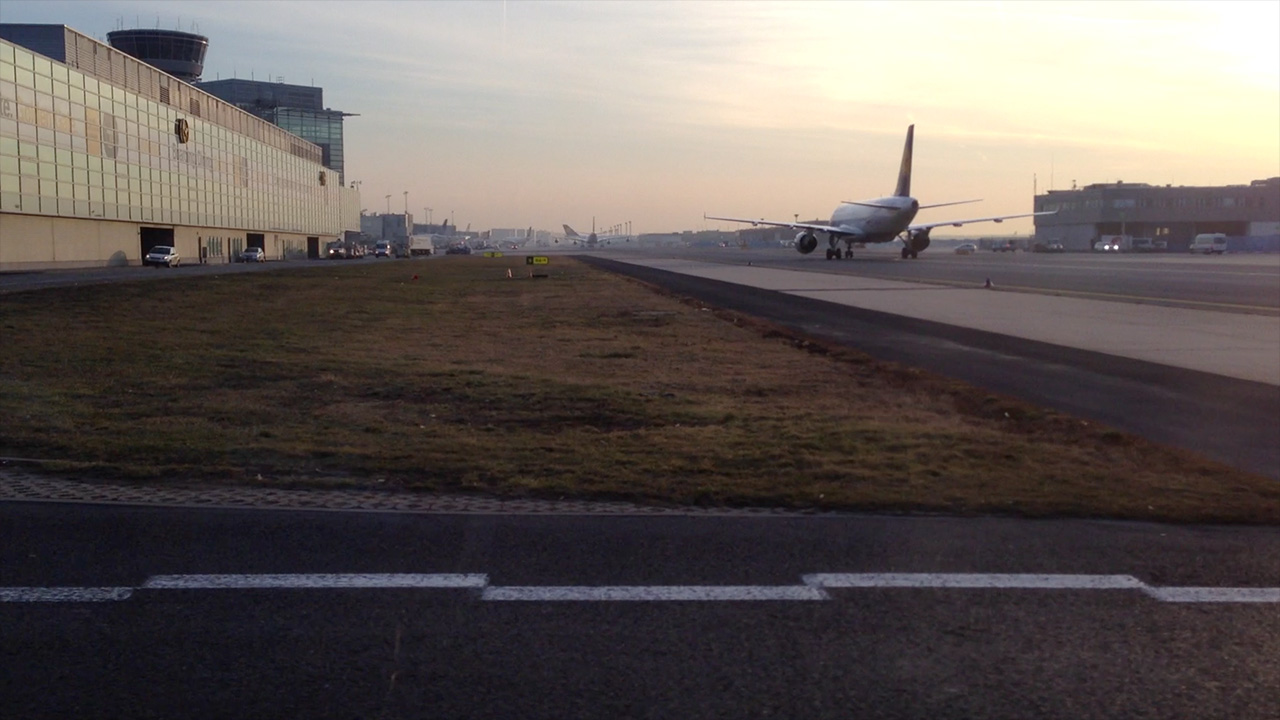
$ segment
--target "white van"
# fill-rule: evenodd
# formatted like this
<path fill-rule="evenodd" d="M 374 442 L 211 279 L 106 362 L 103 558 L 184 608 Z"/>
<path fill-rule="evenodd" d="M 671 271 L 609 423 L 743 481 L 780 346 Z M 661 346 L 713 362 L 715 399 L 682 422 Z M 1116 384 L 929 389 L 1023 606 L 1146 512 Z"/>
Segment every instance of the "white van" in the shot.
<path fill-rule="evenodd" d="M 1194 253 L 1213 254 L 1222 254 L 1226 252 L 1227 246 L 1227 236 L 1222 233 L 1212 233 L 1208 234 L 1199 234 L 1195 236 L 1190 246 L 1190 252 Z"/>

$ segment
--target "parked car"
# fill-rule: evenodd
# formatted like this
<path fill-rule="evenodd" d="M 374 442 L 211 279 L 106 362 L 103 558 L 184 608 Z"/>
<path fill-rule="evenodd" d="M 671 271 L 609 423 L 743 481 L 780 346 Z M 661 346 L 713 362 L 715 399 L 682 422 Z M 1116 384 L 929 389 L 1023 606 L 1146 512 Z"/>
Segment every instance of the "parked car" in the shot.
<path fill-rule="evenodd" d="M 262 248 L 254 247 L 249 247 L 239 254 L 238 262 L 265 262 L 265 252 Z"/>
<path fill-rule="evenodd" d="M 393 251 L 390 243 L 385 241 L 376 243 L 374 250 L 375 257 L 387 257 L 389 258 L 393 256 Z"/>
<path fill-rule="evenodd" d="M 997 252 L 1016 252 L 1017 248 L 1016 242 L 1012 241 L 995 243 L 992 247 L 992 251 Z"/>
<path fill-rule="evenodd" d="M 1042 243 L 1036 243 L 1032 248 L 1032 252 L 1039 253 L 1061 253 L 1066 251 L 1063 245 L 1059 243 L 1052 243 L 1048 244 Z"/>
<path fill-rule="evenodd" d="M 169 267 L 179 266 L 180 262 L 180 257 L 175 248 L 171 246 L 165 246 L 160 245 L 153 246 L 143 258 L 142 262 L 144 266 L 152 265 L 158 267 L 162 266 Z"/>
<path fill-rule="evenodd" d="M 448 247 L 445 254 L 455 254 L 470 255 L 472 251 L 471 248 L 464 244 L 456 244 Z"/>
<path fill-rule="evenodd" d="M 977 250 L 977 246 L 972 243 L 966 243 L 958 246 L 954 249 L 956 254 L 965 255 L 973 254 Z"/>

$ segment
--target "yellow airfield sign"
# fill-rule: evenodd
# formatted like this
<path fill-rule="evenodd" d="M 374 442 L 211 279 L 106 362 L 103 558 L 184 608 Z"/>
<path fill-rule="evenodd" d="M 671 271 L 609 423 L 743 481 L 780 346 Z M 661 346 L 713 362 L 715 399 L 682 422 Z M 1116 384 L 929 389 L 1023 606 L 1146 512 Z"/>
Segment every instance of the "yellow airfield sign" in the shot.
<path fill-rule="evenodd" d="M 549 264 L 549 258 L 546 256 L 526 256 L 526 265 L 545 265 Z"/>

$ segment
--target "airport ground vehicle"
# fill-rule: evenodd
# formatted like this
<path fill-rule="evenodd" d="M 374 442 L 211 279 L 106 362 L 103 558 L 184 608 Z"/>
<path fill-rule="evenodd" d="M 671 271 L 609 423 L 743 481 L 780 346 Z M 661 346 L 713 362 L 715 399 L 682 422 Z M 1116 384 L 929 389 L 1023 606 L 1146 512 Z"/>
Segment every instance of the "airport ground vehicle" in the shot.
<path fill-rule="evenodd" d="M 1032 252 L 1039 253 L 1060 253 L 1065 252 L 1065 247 L 1060 243 L 1053 243 L 1047 244 L 1041 243 L 1037 243 L 1032 246 Z"/>
<path fill-rule="evenodd" d="M 1208 233 L 1206 234 L 1199 234 L 1194 237 L 1190 246 L 1190 252 L 1194 253 L 1211 254 L 1222 254 L 1226 252 L 1227 246 L 1227 238 L 1225 234 L 1221 233 Z"/>
<path fill-rule="evenodd" d="M 414 257 L 431 255 L 434 248 L 433 240 L 431 236 L 416 236 L 409 238 L 407 246 L 409 256 Z"/>
<path fill-rule="evenodd" d="M 356 259 L 363 258 L 365 254 L 365 246 L 360 244 L 348 241 L 334 241 L 327 246 L 325 257 L 329 259 Z"/>
<path fill-rule="evenodd" d="M 964 243 L 955 248 L 955 254 L 966 255 L 973 254 L 977 248 L 975 244 L 971 243 Z"/>
<path fill-rule="evenodd" d="M 394 256 L 394 252 L 390 243 L 385 241 L 380 241 L 374 245 L 374 257 L 387 257 L 389 258 Z"/>
<path fill-rule="evenodd" d="M 994 244 L 991 248 L 993 252 L 1016 252 L 1017 248 L 1016 242 L 1012 241 L 1006 241 Z"/>
<path fill-rule="evenodd" d="M 151 248 L 141 261 L 144 266 L 150 265 L 158 267 L 163 266 L 168 267 L 172 267 L 180 265 L 180 257 L 175 248 L 171 246 L 166 246 L 158 245 Z"/>
<path fill-rule="evenodd" d="M 262 248 L 254 247 L 248 247 L 238 257 L 238 262 L 256 262 L 260 263 L 265 262 L 265 252 Z"/>
<path fill-rule="evenodd" d="M 451 245 L 446 249 L 446 254 L 454 255 L 455 254 L 470 255 L 472 251 L 470 247 L 463 243 L 460 243 Z"/>
<path fill-rule="evenodd" d="M 1127 236 L 1119 235 L 1103 235 L 1099 239 L 1093 246 L 1095 251 L 1104 252 L 1121 252 L 1129 249 L 1129 240 Z"/>

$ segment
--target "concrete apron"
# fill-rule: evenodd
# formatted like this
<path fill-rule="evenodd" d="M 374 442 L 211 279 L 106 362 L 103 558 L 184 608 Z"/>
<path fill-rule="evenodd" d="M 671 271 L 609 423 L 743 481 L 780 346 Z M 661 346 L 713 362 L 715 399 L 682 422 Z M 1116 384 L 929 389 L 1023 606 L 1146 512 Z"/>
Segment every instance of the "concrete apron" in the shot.
<path fill-rule="evenodd" d="M 681 259 L 614 259 L 657 269 L 781 292 L 879 312 L 936 322 L 1219 375 L 1280 386 L 1280 318 L 1026 293 L 999 292 L 999 287 L 970 289 L 833 274 L 736 265 L 725 265 Z"/>

